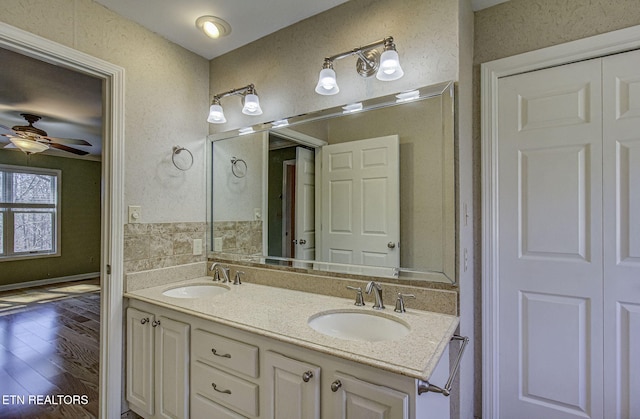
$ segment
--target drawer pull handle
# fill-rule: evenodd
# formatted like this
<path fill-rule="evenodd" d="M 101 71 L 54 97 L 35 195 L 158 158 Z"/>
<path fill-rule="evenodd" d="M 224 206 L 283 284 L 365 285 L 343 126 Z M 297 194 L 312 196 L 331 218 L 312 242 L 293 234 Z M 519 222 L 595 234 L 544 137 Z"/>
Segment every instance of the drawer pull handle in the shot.
<path fill-rule="evenodd" d="M 223 355 L 218 354 L 216 349 L 214 348 L 211 349 L 213 355 L 220 357 L 229 358 L 231 358 L 231 355 L 229 354 L 221 354 Z"/>
<path fill-rule="evenodd" d="M 304 382 L 309 382 L 309 381 L 313 376 L 313 372 L 311 371 L 307 371 L 302 374 L 302 378 Z"/>
<path fill-rule="evenodd" d="M 225 389 L 227 390 L 220 390 L 218 389 L 216 384 L 215 383 L 211 383 L 214 390 L 220 393 L 228 394 L 232 394 L 231 390 Z"/>
<path fill-rule="evenodd" d="M 156 327 L 160 325 L 161 324 L 160 320 L 156 321 L 154 320 L 152 323 L 152 327 Z"/>
<path fill-rule="evenodd" d="M 336 380 L 331 384 L 331 388 L 332 392 L 336 392 L 341 388 L 342 384 L 340 380 Z"/>
<path fill-rule="evenodd" d="M 144 325 L 145 324 L 149 322 L 149 318 L 142 318 L 140 321 L 140 323 Z"/>

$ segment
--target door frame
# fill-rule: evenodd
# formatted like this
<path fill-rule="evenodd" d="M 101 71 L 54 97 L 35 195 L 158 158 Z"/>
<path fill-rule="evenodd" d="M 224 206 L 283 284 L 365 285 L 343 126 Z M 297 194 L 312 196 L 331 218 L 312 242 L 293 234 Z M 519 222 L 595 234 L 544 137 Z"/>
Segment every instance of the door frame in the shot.
<path fill-rule="evenodd" d="M 497 182 L 498 176 L 497 121 L 498 78 L 504 77 L 623 52 L 640 48 L 640 25 L 639 25 L 505 58 L 481 64 L 481 126 L 482 244 L 482 392 L 483 418 L 499 418 L 498 381 L 498 316 L 499 312 L 498 299 L 499 272 L 498 249 L 498 207 Z"/>
<path fill-rule="evenodd" d="M 0 47 L 46 62 L 96 77 L 103 80 L 103 128 L 101 242 L 100 276 L 101 280 L 99 394 L 99 417 L 104 418 L 120 417 L 122 395 L 123 297 L 124 172 L 124 68 L 112 64 L 74 49 L 0 22 Z"/>

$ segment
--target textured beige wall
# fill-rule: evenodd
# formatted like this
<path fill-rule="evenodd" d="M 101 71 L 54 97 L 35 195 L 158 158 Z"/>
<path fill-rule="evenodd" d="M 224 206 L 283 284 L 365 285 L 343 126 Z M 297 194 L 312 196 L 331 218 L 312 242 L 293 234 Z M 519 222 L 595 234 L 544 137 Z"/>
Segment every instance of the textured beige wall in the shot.
<path fill-rule="evenodd" d="M 476 64 L 579 39 L 640 24 L 640 2 L 633 0 L 513 0 L 475 13 L 475 60 Z"/>
<path fill-rule="evenodd" d="M 457 26 L 458 6 L 456 1 L 448 0 L 353 0 L 293 25 L 211 61 L 211 95 L 251 83 L 256 85 L 264 112 L 260 117 L 249 117 L 242 115 L 240 101 L 236 98 L 222 99 L 228 123 L 222 125 L 211 125 L 211 132 L 218 132 L 256 123 L 268 121 L 378 96 L 458 78 L 458 30 Z M 405 76 L 395 82 L 382 82 L 373 77 L 364 79 L 355 72 L 356 58 L 350 57 L 334 62 L 341 92 L 334 96 L 317 95 L 314 90 L 324 57 L 334 55 L 383 38 L 390 35 L 394 37 Z"/>
<path fill-rule="evenodd" d="M 120 66 L 125 69 L 125 154 L 125 205 L 142 205 L 142 222 L 204 221 L 206 217 L 204 162 L 204 146 L 207 133 L 206 112 L 208 105 L 209 66 L 208 61 L 115 14 L 91 0 L 1 0 L 0 5 L 0 20 L 9 24 Z M 189 148 L 195 156 L 193 168 L 186 172 L 180 172 L 171 165 L 171 150 L 177 144 Z"/>

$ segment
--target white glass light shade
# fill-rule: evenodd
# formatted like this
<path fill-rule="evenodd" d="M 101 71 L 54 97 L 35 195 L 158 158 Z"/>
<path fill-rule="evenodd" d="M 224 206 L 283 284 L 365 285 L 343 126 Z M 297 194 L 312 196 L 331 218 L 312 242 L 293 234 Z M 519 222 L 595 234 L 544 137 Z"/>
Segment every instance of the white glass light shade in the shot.
<path fill-rule="evenodd" d="M 223 109 L 220 105 L 216 104 L 212 104 L 214 105 L 211 105 L 209 115 L 207 121 L 210 123 L 219 124 L 226 123 L 226 119 L 224 115 Z"/>
<path fill-rule="evenodd" d="M 401 78 L 404 74 L 399 62 L 399 58 L 398 53 L 394 50 L 385 50 L 381 55 L 379 68 L 377 73 L 376 78 L 383 81 L 392 81 Z"/>
<path fill-rule="evenodd" d="M 259 103 L 259 97 L 254 94 L 247 94 L 244 98 L 244 106 L 241 112 L 247 115 L 260 115 L 263 113 Z"/>
<path fill-rule="evenodd" d="M 318 83 L 315 89 L 315 92 L 322 95 L 333 95 L 338 93 L 339 89 L 336 78 L 336 74 L 334 70 L 330 68 L 325 68 L 320 71 Z"/>
<path fill-rule="evenodd" d="M 22 138 L 13 137 L 9 139 L 13 144 L 25 153 L 30 154 L 42 152 L 50 148 L 48 145 L 35 141 Z"/>

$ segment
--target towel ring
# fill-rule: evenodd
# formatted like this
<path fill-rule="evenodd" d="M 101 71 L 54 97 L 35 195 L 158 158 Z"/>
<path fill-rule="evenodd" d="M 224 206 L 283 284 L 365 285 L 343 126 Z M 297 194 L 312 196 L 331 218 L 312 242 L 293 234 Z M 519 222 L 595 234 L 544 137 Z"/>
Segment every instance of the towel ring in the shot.
<path fill-rule="evenodd" d="M 179 146 L 174 146 L 172 154 L 172 161 L 175 167 L 181 171 L 185 171 L 189 170 L 192 166 L 194 161 L 193 154 L 187 149 L 183 147 Z M 179 156 L 185 150 L 188 155 L 184 154 L 185 158 L 180 158 Z M 175 157 L 178 156 L 178 158 Z"/>
<path fill-rule="evenodd" d="M 247 170 L 247 165 L 245 161 L 236 157 L 232 157 L 231 159 L 232 167 L 231 167 L 233 175 L 239 178 L 242 178 L 246 176 Z"/>

